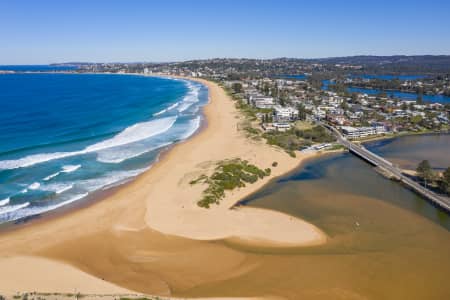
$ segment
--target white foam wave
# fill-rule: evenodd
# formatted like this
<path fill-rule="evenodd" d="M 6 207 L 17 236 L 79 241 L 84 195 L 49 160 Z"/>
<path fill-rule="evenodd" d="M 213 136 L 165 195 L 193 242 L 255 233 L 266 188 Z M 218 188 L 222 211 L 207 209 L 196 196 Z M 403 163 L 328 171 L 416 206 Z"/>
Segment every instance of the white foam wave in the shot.
<path fill-rule="evenodd" d="M 36 190 L 39 189 L 40 185 L 40 184 L 39 182 L 36 182 L 32 183 L 32 184 L 28 186 L 28 189 L 32 190 Z"/>
<path fill-rule="evenodd" d="M 57 193 L 55 194 L 60 194 L 64 192 L 73 188 L 73 185 L 66 185 L 68 186 L 64 186 L 59 189 L 58 188 L 55 192 Z"/>
<path fill-rule="evenodd" d="M 47 181 L 57 176 L 62 172 L 65 173 L 69 173 L 73 172 L 77 170 L 82 166 L 80 165 L 65 165 L 67 166 L 63 166 L 61 171 L 54 173 L 48 176 L 43 179 L 45 181 Z"/>
<path fill-rule="evenodd" d="M 80 187 L 84 189 L 89 192 L 106 189 L 123 183 L 128 180 L 140 174 L 149 168 L 142 168 L 144 169 L 139 169 L 128 171 L 117 171 L 111 172 L 104 176 L 97 178 L 88 179 L 79 181 Z"/>
<path fill-rule="evenodd" d="M 187 85 L 190 91 L 188 93 L 184 98 L 181 104 L 178 108 L 178 110 L 180 113 L 186 110 L 194 104 L 198 102 L 199 102 L 199 95 L 200 87 L 192 84 L 193 83 L 187 82 Z"/>
<path fill-rule="evenodd" d="M 79 194 L 73 196 L 67 200 L 61 202 L 53 205 L 42 207 L 32 207 L 26 208 L 31 204 L 28 202 L 12 206 L 0 207 L 0 222 L 12 221 L 26 217 L 35 215 L 50 211 L 69 204 L 86 197 L 91 191 L 108 188 L 122 183 L 132 178 L 149 169 L 150 168 L 144 168 L 130 171 L 118 171 L 112 172 L 103 177 L 79 181 L 76 185 L 80 184 L 80 188 L 87 190 L 86 192 Z M 63 185 L 59 185 L 60 189 L 58 191 L 61 193 L 69 189 L 69 186 L 73 189 L 73 185 L 66 185 L 63 189 Z M 57 184 L 52 187 L 56 190 Z M 50 187 L 48 185 L 42 189 Z"/>
<path fill-rule="evenodd" d="M 1 215 L 13 212 L 21 209 L 26 207 L 31 203 L 27 202 L 26 203 L 14 205 L 2 207 L 0 207 L 0 215 Z"/>
<path fill-rule="evenodd" d="M 0 201 L 0 207 L 3 206 L 7 205 L 10 201 L 10 200 L 9 196 L 8 198 L 1 200 Z"/>
<path fill-rule="evenodd" d="M 157 116 L 162 114 L 175 108 L 181 103 L 179 102 L 177 102 L 167 108 L 162 110 L 158 112 L 153 114 L 153 116 Z"/>
<path fill-rule="evenodd" d="M 168 109 L 164 109 L 158 112 L 153 114 L 153 116 L 157 116 L 162 114 L 166 112 L 167 110 Z"/>
<path fill-rule="evenodd" d="M 57 172 L 48 176 L 43 179 L 45 181 L 47 181 L 59 175 L 60 173 L 61 172 Z"/>
<path fill-rule="evenodd" d="M 114 137 L 87 147 L 83 150 L 70 152 L 61 152 L 37 154 L 26 156 L 26 157 L 14 160 L 8 160 L 0 161 L 0 169 L 12 169 L 31 166 L 36 164 L 58 159 L 94 152 L 135 142 L 160 134 L 170 129 L 176 121 L 178 117 L 174 116 L 175 117 L 168 117 L 135 124 L 125 129 Z"/>
<path fill-rule="evenodd" d="M 53 184 L 46 185 L 41 187 L 42 190 L 55 192 L 56 194 L 60 194 L 73 188 L 73 184 L 57 183 Z"/>
<path fill-rule="evenodd" d="M 88 147 L 86 149 L 87 152 L 93 152 L 98 151 L 131 143 L 146 139 L 151 137 L 165 132 L 171 128 L 176 121 L 178 117 L 168 117 L 146 122 L 138 123 L 127 128 L 123 131 L 112 138 L 108 140 L 103 141 Z"/>
<path fill-rule="evenodd" d="M 189 121 L 189 130 L 183 135 L 182 139 L 185 139 L 189 137 L 197 131 L 201 124 L 201 118 L 202 117 L 198 116 L 194 119 Z"/>
<path fill-rule="evenodd" d="M 51 206 L 49 206 L 44 210 L 40 212 L 43 212 L 53 210 L 55 209 L 71 203 L 72 203 L 85 197 L 89 194 L 87 193 L 82 193 L 84 194 L 80 194 L 76 195 L 68 200 L 62 202 Z"/>
<path fill-rule="evenodd" d="M 73 172 L 77 170 L 82 166 L 80 165 L 66 165 L 62 167 L 62 171 L 60 172 L 69 173 Z"/>
<path fill-rule="evenodd" d="M 71 203 L 86 197 L 89 193 L 82 193 L 84 194 L 79 194 L 65 201 L 52 205 L 44 207 L 33 207 L 27 208 L 30 203 L 28 202 L 21 205 L 21 207 L 17 206 L 14 210 L 10 210 L 6 212 L 0 212 L 1 218 L 0 216 L 0 221 L 3 222 L 12 221 L 26 217 L 35 215 L 50 211 Z"/>
<path fill-rule="evenodd" d="M 171 144 L 171 142 L 162 142 L 164 143 L 159 143 L 151 147 L 142 149 L 130 148 L 111 151 L 103 151 L 98 154 L 97 161 L 105 163 L 113 163 L 115 164 L 120 163 L 126 160 L 140 156 L 144 154 L 163 147 L 167 146 Z"/>

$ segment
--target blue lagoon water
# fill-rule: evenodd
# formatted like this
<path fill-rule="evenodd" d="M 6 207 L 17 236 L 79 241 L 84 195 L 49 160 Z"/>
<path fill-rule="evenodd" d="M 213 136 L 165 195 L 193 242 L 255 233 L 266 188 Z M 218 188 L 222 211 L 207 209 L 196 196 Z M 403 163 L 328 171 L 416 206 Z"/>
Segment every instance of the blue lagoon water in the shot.
<path fill-rule="evenodd" d="M 403 99 L 408 100 L 417 100 L 419 94 L 396 91 L 384 91 L 385 92 L 388 97 Z M 422 96 L 423 101 L 434 103 L 450 103 L 450 97 L 442 95 L 426 95 L 426 94 Z M 353 87 L 349 87 L 348 90 L 351 93 L 355 92 L 356 93 L 364 93 L 370 95 L 375 95 L 379 94 L 383 92 L 382 90 L 376 89 L 359 88 Z"/>
<path fill-rule="evenodd" d="M 156 159 L 161 150 L 172 144 L 187 138 L 199 128 L 201 120 L 200 107 L 207 102 L 207 87 L 190 81 L 151 77 L 123 75 L 65 74 L 1 74 L 0 82 L 0 223 L 6 222 L 41 213 L 78 201 L 95 192 L 127 181 L 149 168 Z"/>
<path fill-rule="evenodd" d="M 385 91 L 378 89 L 359 88 L 355 87 L 350 87 L 347 89 L 349 93 L 361 93 L 371 95 L 377 95 L 384 92 L 389 97 L 407 100 L 417 100 L 419 94 L 396 91 Z M 426 95 L 426 94 L 422 96 L 423 101 L 434 103 L 450 103 L 450 97 L 442 95 Z M 322 90 L 328 90 L 330 84 L 334 83 L 329 80 L 322 80 Z"/>
<path fill-rule="evenodd" d="M 396 75 L 382 74 L 378 75 L 374 74 L 360 74 L 362 75 L 357 74 L 353 74 L 349 76 L 355 78 L 372 79 L 391 80 L 397 79 L 402 80 L 415 80 L 422 79 L 428 77 L 425 75 Z"/>

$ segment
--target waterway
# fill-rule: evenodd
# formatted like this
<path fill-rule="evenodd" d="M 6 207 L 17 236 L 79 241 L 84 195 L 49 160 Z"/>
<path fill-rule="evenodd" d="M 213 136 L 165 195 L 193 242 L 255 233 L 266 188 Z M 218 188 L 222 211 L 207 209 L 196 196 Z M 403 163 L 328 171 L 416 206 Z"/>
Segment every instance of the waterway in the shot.
<path fill-rule="evenodd" d="M 246 205 L 273 209 L 306 219 L 324 230 L 330 237 L 329 243 L 324 246 L 302 249 L 279 250 L 273 249 L 257 249 L 235 245 L 228 246 L 248 253 L 247 261 L 257 265 L 254 270 L 238 278 L 195 289 L 187 293 L 191 295 L 207 295 L 209 291 L 221 291 L 226 295 L 255 295 L 255 289 L 266 295 L 278 295 L 294 299 L 450 299 L 450 288 L 447 283 L 450 276 L 450 217 L 398 183 L 386 179 L 374 171 L 371 166 L 348 153 L 330 155 L 307 163 L 296 171 L 273 182 L 257 193 L 246 199 Z M 392 160 L 403 152 L 401 164 L 415 164 L 416 160 L 429 159 L 435 167 L 445 168 L 448 164 L 450 135 L 439 136 L 405 137 L 385 142 L 377 142 L 365 145 L 370 149 Z"/>

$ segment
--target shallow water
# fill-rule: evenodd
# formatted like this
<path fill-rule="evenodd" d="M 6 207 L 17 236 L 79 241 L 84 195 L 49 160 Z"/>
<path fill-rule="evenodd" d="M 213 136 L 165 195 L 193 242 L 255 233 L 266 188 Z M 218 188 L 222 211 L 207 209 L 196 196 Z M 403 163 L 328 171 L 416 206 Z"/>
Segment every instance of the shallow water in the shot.
<path fill-rule="evenodd" d="M 433 168 L 440 170 L 444 169 L 450 166 L 450 135 L 446 134 L 431 134 L 427 135 L 414 135 L 391 139 L 366 143 L 366 146 L 371 148 L 371 150 L 403 168 L 415 170 L 417 166 L 422 160 L 427 159 Z"/>
<path fill-rule="evenodd" d="M 426 201 L 397 183 L 386 179 L 375 172 L 370 165 L 347 153 L 324 157 L 307 163 L 300 169 L 278 180 L 247 199 L 246 205 L 273 209 L 303 218 L 318 226 L 329 235 L 330 241 L 324 246 L 289 250 L 261 249 L 226 243 L 229 247 L 248 254 L 247 261 L 258 266 L 243 277 L 192 289 L 183 295 L 248 295 L 277 295 L 295 299 L 450 299 L 450 288 L 446 283 L 450 275 L 450 218 L 446 213 L 432 206 Z M 383 153 L 396 153 L 400 144 L 412 146 L 412 141 L 408 138 L 400 141 L 392 141 L 383 147 Z M 432 136 L 416 141 L 419 146 L 415 154 L 420 153 L 419 148 L 426 140 L 438 138 Z M 445 151 L 447 143 L 438 150 Z M 434 157 L 435 164 L 440 160 Z M 445 158 L 440 164 L 446 164 Z"/>

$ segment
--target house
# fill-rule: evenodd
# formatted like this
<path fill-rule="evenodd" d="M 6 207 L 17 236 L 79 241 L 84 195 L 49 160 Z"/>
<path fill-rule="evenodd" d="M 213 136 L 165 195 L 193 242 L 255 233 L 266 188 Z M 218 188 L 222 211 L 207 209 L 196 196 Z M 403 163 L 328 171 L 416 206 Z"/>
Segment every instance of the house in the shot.
<path fill-rule="evenodd" d="M 258 108 L 263 108 L 261 109 L 268 108 L 273 108 L 274 104 L 274 98 L 269 96 L 252 96 L 249 98 L 249 102 L 254 106 Z"/>
<path fill-rule="evenodd" d="M 284 132 L 285 131 L 290 129 L 291 128 L 291 124 L 287 123 L 273 123 L 274 128 L 278 131 Z"/>
<path fill-rule="evenodd" d="M 287 123 L 264 123 L 263 122 L 262 127 L 265 131 L 278 131 L 283 132 L 290 129 L 291 128 L 291 124 Z"/>
<path fill-rule="evenodd" d="M 355 139 L 367 137 L 367 136 L 381 134 L 386 132 L 385 127 L 380 125 L 381 126 L 376 125 L 378 126 L 366 127 L 357 127 L 345 126 L 341 126 L 341 129 L 343 133 L 347 138 L 351 139 Z"/>
<path fill-rule="evenodd" d="M 344 125 L 344 123 L 348 120 L 345 117 L 345 116 L 337 114 L 327 114 L 326 119 L 330 122 L 339 125 Z"/>
<path fill-rule="evenodd" d="M 290 106 L 285 107 L 279 106 L 281 105 L 276 105 L 274 108 L 274 119 L 278 121 L 279 122 L 283 122 L 295 120 L 298 118 L 298 110 Z"/>

